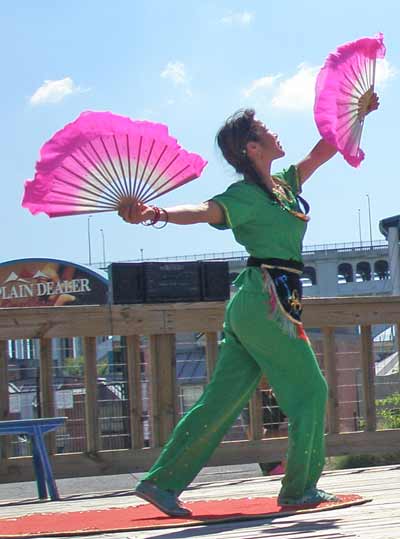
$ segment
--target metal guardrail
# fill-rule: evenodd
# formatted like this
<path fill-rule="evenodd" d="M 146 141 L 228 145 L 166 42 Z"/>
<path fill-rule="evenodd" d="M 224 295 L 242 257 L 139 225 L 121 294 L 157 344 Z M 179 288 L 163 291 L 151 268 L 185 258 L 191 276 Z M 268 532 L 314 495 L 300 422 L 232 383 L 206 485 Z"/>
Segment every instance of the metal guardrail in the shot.
<path fill-rule="evenodd" d="M 303 250 L 303 254 L 310 254 L 315 252 L 326 251 L 335 251 L 339 252 L 356 251 L 361 251 L 380 250 L 388 248 L 388 242 L 385 240 L 375 240 L 371 242 L 367 241 L 363 242 L 350 242 L 327 244 L 321 244 L 306 246 L 304 246 Z"/>
<path fill-rule="evenodd" d="M 384 250 L 388 248 L 388 242 L 385 240 L 374 240 L 371 242 L 367 241 L 363 242 L 347 242 L 327 244 L 323 244 L 307 245 L 303 247 L 303 255 L 312 254 L 318 252 L 330 252 L 334 251 L 341 252 L 358 251 L 362 252 L 374 250 Z M 140 258 L 125 260 L 118 260 L 118 262 L 138 262 L 177 261 L 215 260 L 230 260 L 245 259 L 249 256 L 245 250 L 233 251 L 217 252 L 194 254 L 174 256 L 149 258 Z M 111 262 L 104 263 L 104 262 L 94 262 L 89 266 L 104 270 Z M 86 262 L 82 265 L 88 265 Z"/>

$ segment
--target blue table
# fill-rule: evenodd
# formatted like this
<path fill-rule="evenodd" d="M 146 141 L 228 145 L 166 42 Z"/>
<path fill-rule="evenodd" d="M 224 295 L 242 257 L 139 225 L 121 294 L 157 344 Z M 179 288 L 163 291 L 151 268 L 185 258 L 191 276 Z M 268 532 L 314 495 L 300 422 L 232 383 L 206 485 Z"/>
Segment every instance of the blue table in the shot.
<path fill-rule="evenodd" d="M 44 434 L 57 428 L 66 422 L 67 417 L 56 417 L 54 418 L 47 418 L 23 420 L 12 420 L 0 421 L 0 435 L 25 435 L 29 437 L 32 445 L 33 464 L 35 472 L 39 498 L 46 499 L 49 493 L 51 500 L 59 500 L 59 494 L 53 475 L 51 465 L 44 440 Z"/>

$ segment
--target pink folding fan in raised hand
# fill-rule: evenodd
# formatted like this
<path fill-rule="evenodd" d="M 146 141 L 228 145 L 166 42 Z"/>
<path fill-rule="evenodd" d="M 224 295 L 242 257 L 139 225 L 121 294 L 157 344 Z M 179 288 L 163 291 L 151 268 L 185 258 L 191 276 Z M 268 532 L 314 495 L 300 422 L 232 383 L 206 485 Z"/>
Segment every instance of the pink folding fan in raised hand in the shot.
<path fill-rule="evenodd" d="M 364 153 L 360 147 L 361 138 L 365 117 L 368 112 L 371 98 L 374 92 L 376 60 L 385 56 L 385 47 L 383 43 L 383 34 L 380 33 L 371 38 L 366 37 L 340 46 L 337 50 L 329 55 L 318 75 L 316 85 L 316 94 L 314 108 L 314 115 L 317 126 L 322 137 L 338 149 L 350 165 L 358 167 L 364 158 Z"/>
<path fill-rule="evenodd" d="M 199 155 L 185 151 L 169 133 L 165 125 L 144 121 L 136 121 L 108 112 L 84 112 L 74 121 L 55 134 L 41 149 L 34 179 L 26 181 L 22 205 L 34 214 L 43 212 L 52 217 L 117 210 L 121 204 L 131 201 L 135 203 L 146 203 L 200 176 L 206 162 Z"/>

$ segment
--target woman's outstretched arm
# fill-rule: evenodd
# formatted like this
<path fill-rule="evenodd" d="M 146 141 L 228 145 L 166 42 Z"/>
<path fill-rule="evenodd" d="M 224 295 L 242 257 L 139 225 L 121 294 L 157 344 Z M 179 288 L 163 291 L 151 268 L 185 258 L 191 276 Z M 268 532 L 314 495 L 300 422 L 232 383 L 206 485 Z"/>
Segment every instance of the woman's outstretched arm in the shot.
<path fill-rule="evenodd" d="M 167 221 L 174 224 L 185 225 L 200 223 L 219 224 L 224 223 L 225 218 L 222 208 L 215 202 L 211 201 L 207 201 L 202 203 L 194 205 L 182 205 L 166 208 L 165 211 L 161 210 L 159 221 Z M 119 216 L 125 221 L 132 224 L 137 224 L 154 219 L 155 215 L 154 209 L 151 206 L 130 204 L 121 206 L 118 212 Z"/>

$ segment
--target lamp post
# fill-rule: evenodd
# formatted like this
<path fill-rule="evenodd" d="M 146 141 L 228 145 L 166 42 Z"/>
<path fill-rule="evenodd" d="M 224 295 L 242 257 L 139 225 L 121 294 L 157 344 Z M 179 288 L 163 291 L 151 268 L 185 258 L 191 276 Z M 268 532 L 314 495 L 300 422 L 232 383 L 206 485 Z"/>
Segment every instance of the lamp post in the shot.
<path fill-rule="evenodd" d="M 105 240 L 104 233 L 103 229 L 100 229 L 100 230 L 102 237 L 102 243 L 103 261 L 103 269 L 106 269 L 106 264 L 105 247 Z"/>
<path fill-rule="evenodd" d="M 92 216 L 93 215 L 89 215 L 87 221 L 87 227 L 88 245 L 88 265 L 91 265 L 92 261 L 91 254 L 91 243 L 90 224 L 90 220 Z"/>
<path fill-rule="evenodd" d="M 358 209 L 358 218 L 359 234 L 360 244 L 362 247 L 362 239 L 361 226 L 361 222 L 360 209 Z"/>
<path fill-rule="evenodd" d="M 370 241 L 370 244 L 372 248 L 372 231 L 371 216 L 371 212 L 370 199 L 369 194 L 366 194 L 366 195 L 368 202 L 369 221 Z"/>

